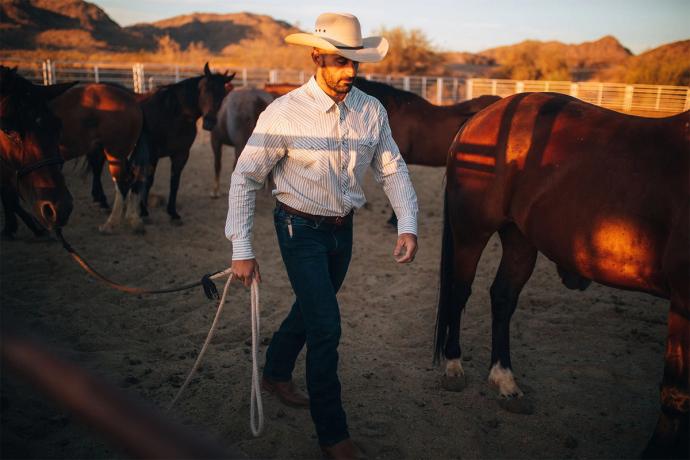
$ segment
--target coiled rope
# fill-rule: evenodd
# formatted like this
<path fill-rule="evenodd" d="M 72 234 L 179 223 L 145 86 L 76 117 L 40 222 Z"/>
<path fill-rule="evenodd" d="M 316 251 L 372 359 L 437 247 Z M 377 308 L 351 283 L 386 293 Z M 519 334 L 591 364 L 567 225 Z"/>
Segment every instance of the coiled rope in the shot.
<path fill-rule="evenodd" d="M 172 288 L 156 289 L 148 289 L 126 286 L 112 281 L 101 274 L 91 267 L 65 239 L 59 227 L 55 232 L 63 247 L 78 264 L 90 275 L 114 289 L 131 294 L 155 294 L 176 292 L 189 289 L 201 285 L 208 299 L 218 299 L 218 292 L 212 280 L 228 276 L 219 303 L 216 314 L 201 350 L 185 381 L 169 405 L 167 411 L 171 410 L 189 384 L 199 366 L 215 332 L 225 303 L 231 282 L 234 277 L 230 268 L 210 274 L 204 275 L 200 281 Z M 260 388 L 260 384 L 258 368 L 258 345 L 260 334 L 260 310 L 258 280 L 254 279 L 251 286 L 251 313 L 252 345 L 251 349 L 252 359 L 252 377 L 250 401 L 250 428 L 253 435 L 257 437 L 263 432 L 264 424 L 264 416 Z"/>
<path fill-rule="evenodd" d="M 254 279 L 251 286 L 251 322 L 252 344 L 251 348 L 252 362 L 252 377 L 250 403 L 250 428 L 254 436 L 257 437 L 263 432 L 264 424 L 264 415 L 260 389 L 259 386 L 260 382 L 258 368 L 258 345 L 260 334 L 260 308 L 258 282 Z M 227 296 L 230 284 L 233 279 L 234 275 L 230 274 L 225 284 L 215 317 L 200 352 L 187 377 L 168 407 L 167 411 L 171 410 L 191 381 L 199 366 L 206 352 L 212 338 L 215 333 Z M 230 270 L 225 270 L 224 274 Z"/>

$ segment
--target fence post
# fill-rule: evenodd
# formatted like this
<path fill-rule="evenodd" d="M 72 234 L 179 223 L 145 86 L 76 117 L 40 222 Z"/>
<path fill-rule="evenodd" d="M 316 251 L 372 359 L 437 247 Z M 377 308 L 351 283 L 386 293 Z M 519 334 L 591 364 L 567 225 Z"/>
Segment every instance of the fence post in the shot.
<path fill-rule="evenodd" d="M 133 84 L 134 92 L 141 93 L 145 92 L 145 85 L 143 64 L 139 63 L 135 63 L 132 68 L 133 78 Z"/>
<path fill-rule="evenodd" d="M 94 78 L 96 83 L 100 83 L 99 67 L 98 65 L 94 65 Z"/>
<path fill-rule="evenodd" d="M 570 88 L 570 95 L 577 98 L 578 96 L 578 84 L 576 83 L 571 83 Z"/>
<path fill-rule="evenodd" d="M 468 100 L 473 98 L 473 87 L 474 79 L 471 78 L 466 80 L 466 99 Z"/>
<path fill-rule="evenodd" d="M 495 80 L 491 80 L 492 84 L 492 95 L 497 95 L 497 80 L 493 79 Z"/>
<path fill-rule="evenodd" d="M 403 76 L 403 89 L 406 91 L 410 91 L 410 78 L 409 76 L 405 76 L 404 78 Z"/>
<path fill-rule="evenodd" d="M 520 93 L 524 92 L 524 81 L 516 81 L 515 85 L 515 89 L 516 93 Z"/>
<path fill-rule="evenodd" d="M 426 91 L 427 81 L 427 77 L 422 77 L 421 84 L 421 97 L 422 97 L 426 99 Z"/>
<path fill-rule="evenodd" d="M 600 83 L 598 88 L 597 105 L 600 106 L 602 105 L 603 97 L 603 87 L 604 87 L 603 83 Z"/>
<path fill-rule="evenodd" d="M 690 110 L 690 89 L 689 87 L 687 91 L 685 103 L 683 111 L 685 111 Z"/>
<path fill-rule="evenodd" d="M 442 105 L 443 101 L 443 79 L 444 78 L 441 77 L 437 78 L 436 93 L 436 104 L 438 105 Z"/>
<path fill-rule="evenodd" d="M 457 78 L 453 78 L 452 93 L 452 99 L 453 103 L 457 103 L 459 99 L 458 94 L 458 80 Z"/>
<path fill-rule="evenodd" d="M 175 74 L 174 79 L 175 77 L 175 83 L 178 83 L 180 80 L 180 74 L 179 65 L 175 65 Z"/>
<path fill-rule="evenodd" d="M 269 83 L 274 84 L 278 82 L 278 70 L 276 69 L 271 69 L 269 72 Z"/>
<path fill-rule="evenodd" d="M 631 85 L 626 85 L 625 89 L 623 105 L 623 109 L 626 113 L 627 112 L 631 111 L 632 108 L 633 96 L 634 87 Z"/>
<path fill-rule="evenodd" d="M 242 71 L 242 78 L 243 86 L 246 87 L 247 85 L 247 68 L 243 68 Z"/>

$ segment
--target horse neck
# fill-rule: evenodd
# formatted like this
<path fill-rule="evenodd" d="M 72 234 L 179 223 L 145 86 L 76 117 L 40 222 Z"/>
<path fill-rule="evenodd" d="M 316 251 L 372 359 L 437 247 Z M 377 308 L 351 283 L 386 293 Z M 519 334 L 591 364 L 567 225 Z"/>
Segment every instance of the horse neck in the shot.
<path fill-rule="evenodd" d="M 407 154 L 407 163 L 430 166 L 445 166 L 447 153 L 451 143 L 457 131 L 467 118 L 466 113 L 462 113 L 453 106 L 437 106 L 425 100 L 421 103 L 409 104 L 402 108 L 403 116 L 412 121 L 408 134 L 411 138 L 409 151 Z"/>
<path fill-rule="evenodd" d="M 174 84 L 168 85 L 159 89 L 148 95 L 143 96 L 143 101 L 149 101 L 149 103 L 159 103 L 167 97 L 174 97 L 182 107 L 182 114 L 176 114 L 185 116 L 196 121 L 202 114 L 199 108 L 199 95 L 198 86 L 199 82 L 203 76 L 199 76 L 186 79 Z"/>

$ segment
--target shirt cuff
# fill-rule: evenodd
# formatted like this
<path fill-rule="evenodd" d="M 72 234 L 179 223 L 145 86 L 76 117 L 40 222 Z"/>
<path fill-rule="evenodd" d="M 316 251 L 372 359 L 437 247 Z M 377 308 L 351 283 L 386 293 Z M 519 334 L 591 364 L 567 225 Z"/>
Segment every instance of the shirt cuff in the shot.
<path fill-rule="evenodd" d="M 237 239 L 232 242 L 233 251 L 232 256 L 232 260 L 245 260 L 254 259 L 255 257 L 252 247 L 251 239 Z"/>
<path fill-rule="evenodd" d="M 409 233 L 417 235 L 417 221 L 416 217 L 412 216 L 407 216 L 403 217 L 398 217 L 398 235 L 405 233 Z"/>

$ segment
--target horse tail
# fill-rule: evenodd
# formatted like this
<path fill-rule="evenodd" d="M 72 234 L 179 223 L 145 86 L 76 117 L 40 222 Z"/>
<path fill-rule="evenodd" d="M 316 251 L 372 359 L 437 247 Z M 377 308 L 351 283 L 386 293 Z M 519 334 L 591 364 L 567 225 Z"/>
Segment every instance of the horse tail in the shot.
<path fill-rule="evenodd" d="M 437 317 L 436 321 L 434 355 L 433 360 L 434 364 L 439 364 L 443 352 L 448 332 L 450 310 L 453 306 L 451 300 L 452 289 L 454 274 L 454 244 L 450 225 L 450 221 L 448 209 L 448 198 L 447 191 L 444 195 L 444 207 L 443 230 L 441 253 L 440 276 L 440 290 L 438 298 Z"/>
<path fill-rule="evenodd" d="M 144 118 L 141 131 L 131 155 L 130 156 L 130 163 L 134 177 L 134 182 L 136 183 L 145 181 L 145 179 L 149 172 L 149 169 L 152 168 L 152 152 L 150 139 L 151 139 L 150 129 L 144 116 Z"/>

